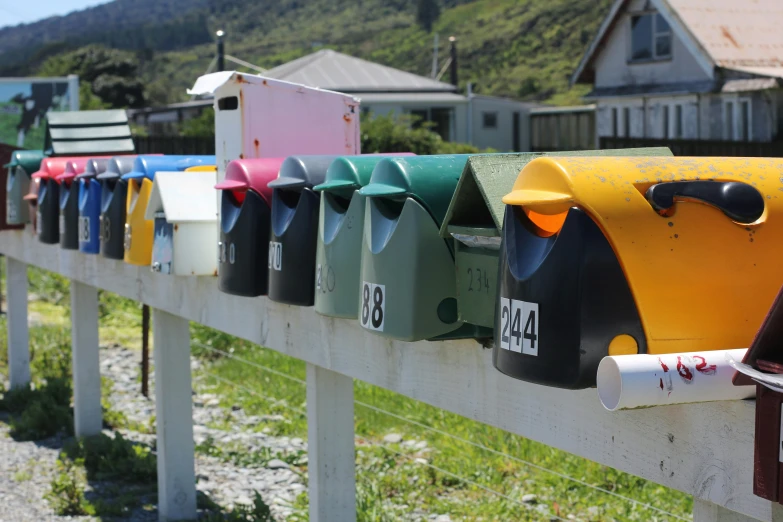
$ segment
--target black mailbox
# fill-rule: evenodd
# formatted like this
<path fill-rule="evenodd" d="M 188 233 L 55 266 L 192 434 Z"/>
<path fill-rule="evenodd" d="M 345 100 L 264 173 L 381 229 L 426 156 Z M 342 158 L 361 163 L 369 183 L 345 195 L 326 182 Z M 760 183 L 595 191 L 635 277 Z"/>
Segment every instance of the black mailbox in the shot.
<path fill-rule="evenodd" d="M 99 223 L 100 247 L 101 254 L 105 257 L 118 260 L 124 260 L 124 231 L 126 216 L 127 194 L 127 181 L 120 179 L 123 175 L 131 172 L 136 156 L 119 156 L 111 159 L 107 166 L 106 171 L 96 176 L 101 184 L 101 202 Z"/>
<path fill-rule="evenodd" d="M 268 295 L 271 300 L 292 305 L 309 306 L 314 305 L 314 288 L 320 195 L 313 191 L 313 186 L 324 182 L 327 169 L 336 156 L 292 156 L 285 159 L 281 166 L 278 178 L 267 185 L 273 189 L 271 229 L 268 258 L 269 284 Z"/>
<path fill-rule="evenodd" d="M 266 295 L 268 287 L 268 257 L 271 211 L 272 189 L 267 185 L 277 177 L 284 158 L 239 159 L 230 162 L 226 168 L 225 179 L 215 186 L 221 191 L 218 282 L 220 290 L 225 293 L 248 297 Z"/>

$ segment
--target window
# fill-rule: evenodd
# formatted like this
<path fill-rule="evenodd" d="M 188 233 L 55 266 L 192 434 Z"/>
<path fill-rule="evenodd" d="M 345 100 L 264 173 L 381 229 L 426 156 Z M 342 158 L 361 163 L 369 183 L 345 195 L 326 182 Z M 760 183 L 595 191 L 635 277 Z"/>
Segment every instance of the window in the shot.
<path fill-rule="evenodd" d="M 483 128 L 488 129 L 493 129 L 497 128 L 497 112 L 482 112 L 482 118 L 483 122 L 482 124 Z"/>
<path fill-rule="evenodd" d="M 675 105 L 675 126 L 674 137 L 677 139 L 683 139 L 683 109 L 682 105 Z"/>
<path fill-rule="evenodd" d="M 619 125 L 618 114 L 618 109 L 613 107 L 611 111 L 612 136 L 617 138 L 619 134 L 618 129 Z"/>
<path fill-rule="evenodd" d="M 729 140 L 734 140 L 734 102 L 727 102 L 725 105 L 725 138 Z"/>
<path fill-rule="evenodd" d="M 666 140 L 670 138 L 670 108 L 668 105 L 664 105 L 663 108 L 663 136 Z"/>
<path fill-rule="evenodd" d="M 631 48 L 630 61 L 646 61 L 670 58 L 672 54 L 672 36 L 671 29 L 667 21 L 659 13 L 647 13 L 631 16 Z"/>
<path fill-rule="evenodd" d="M 739 102 L 739 112 L 738 122 L 739 126 L 737 139 L 741 141 L 749 141 L 750 137 L 750 131 L 749 127 L 750 123 L 750 101 L 744 100 Z"/>
<path fill-rule="evenodd" d="M 447 142 L 451 139 L 453 115 L 453 108 L 431 108 L 429 109 L 414 109 L 407 111 L 413 116 L 415 120 L 412 125 L 415 128 L 419 127 L 428 122 L 429 129 L 438 134 Z"/>
<path fill-rule="evenodd" d="M 623 110 L 624 132 L 624 137 L 631 137 L 631 127 L 630 108 L 626 106 Z"/>

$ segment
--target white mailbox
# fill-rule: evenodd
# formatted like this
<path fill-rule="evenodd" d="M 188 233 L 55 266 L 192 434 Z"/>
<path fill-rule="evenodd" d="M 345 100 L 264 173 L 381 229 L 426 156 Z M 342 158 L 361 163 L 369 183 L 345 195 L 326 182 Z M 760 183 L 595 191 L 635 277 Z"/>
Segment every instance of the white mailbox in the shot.
<path fill-rule="evenodd" d="M 214 187 L 216 183 L 216 171 L 204 171 L 157 172 L 154 179 L 148 204 L 144 218 L 154 221 L 154 234 L 151 269 L 156 272 L 184 276 L 217 275 L 217 246 L 218 240 L 216 191 Z"/>

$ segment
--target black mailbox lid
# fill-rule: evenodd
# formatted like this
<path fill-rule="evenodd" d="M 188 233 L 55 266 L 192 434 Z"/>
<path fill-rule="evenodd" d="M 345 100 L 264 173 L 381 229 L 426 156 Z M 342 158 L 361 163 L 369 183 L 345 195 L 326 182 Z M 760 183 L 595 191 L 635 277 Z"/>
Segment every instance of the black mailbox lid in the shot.
<path fill-rule="evenodd" d="M 314 287 L 320 196 L 313 191 L 313 187 L 324 182 L 329 165 L 340 155 L 315 155 L 313 156 L 294 156 L 286 158 L 280 169 L 279 177 L 268 184 L 273 190 L 271 224 L 271 241 L 268 259 L 269 279 L 268 296 L 274 301 L 301 306 L 312 306 L 314 302 Z"/>
<path fill-rule="evenodd" d="M 115 156 L 108 161 L 104 172 L 96 175 L 96 179 L 101 183 L 100 245 L 101 253 L 104 257 L 120 260 L 124 260 L 124 228 L 126 216 L 127 181 L 120 179 L 123 175 L 128 173 L 132 170 L 136 156 Z"/>
<path fill-rule="evenodd" d="M 267 185 L 277 177 L 284 158 L 239 159 L 232 161 L 226 167 L 225 179 L 215 186 L 221 191 L 219 260 L 218 279 L 219 289 L 225 293 L 248 297 L 266 295 L 268 287 L 268 255 L 271 215 L 272 189 Z"/>
<path fill-rule="evenodd" d="M 81 180 L 81 179 L 88 180 L 93 180 L 100 174 L 104 173 L 107 169 L 109 162 L 112 158 L 92 158 L 88 160 L 84 170 L 76 175 L 74 179 Z"/>

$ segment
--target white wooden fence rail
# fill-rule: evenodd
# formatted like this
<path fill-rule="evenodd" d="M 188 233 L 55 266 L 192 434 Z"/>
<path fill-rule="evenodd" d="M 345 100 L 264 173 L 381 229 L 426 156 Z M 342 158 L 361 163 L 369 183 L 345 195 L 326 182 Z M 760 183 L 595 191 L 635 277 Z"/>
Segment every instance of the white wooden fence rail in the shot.
<path fill-rule="evenodd" d="M 10 380 L 14 387 L 29 382 L 26 265 L 34 265 L 72 279 L 75 427 L 80 436 L 99 431 L 100 387 L 98 357 L 96 289 L 104 289 L 153 307 L 160 520 L 193 519 L 196 511 L 188 322 L 193 321 L 306 361 L 310 505 L 311 521 L 355 521 L 354 443 L 352 379 L 358 379 L 690 494 L 695 496 L 694 518 L 697 522 L 757 520 L 783 522 L 783 508 L 752 495 L 754 420 L 754 401 L 742 401 L 685 405 L 611 413 L 602 409 L 595 390 L 569 391 L 528 384 L 502 375 L 492 367 L 491 352 L 472 340 L 406 343 L 388 340 L 362 329 L 357 322 L 322 317 L 309 308 L 286 306 L 261 298 L 241 298 L 218 292 L 216 277 L 187 278 L 153 273 L 149 269 L 40 243 L 27 231 L 0 232 L 0 253 L 7 255 L 8 329 Z"/>

